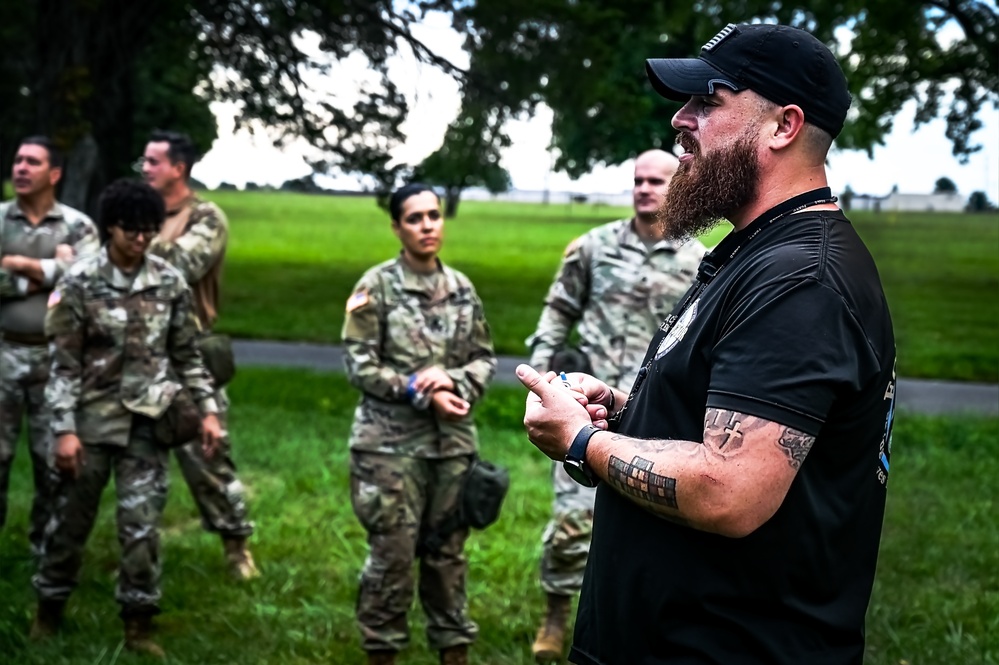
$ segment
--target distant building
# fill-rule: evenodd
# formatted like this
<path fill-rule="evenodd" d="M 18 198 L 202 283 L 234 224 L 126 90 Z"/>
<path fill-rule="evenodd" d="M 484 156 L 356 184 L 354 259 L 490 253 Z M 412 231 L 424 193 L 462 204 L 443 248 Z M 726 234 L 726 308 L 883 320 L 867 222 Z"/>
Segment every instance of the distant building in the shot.
<path fill-rule="evenodd" d="M 894 191 L 884 196 L 879 196 L 864 194 L 853 194 L 850 204 L 850 211 L 899 212 L 964 212 L 967 202 L 966 198 L 957 192 L 951 193 L 911 194 Z"/>
<path fill-rule="evenodd" d="M 628 191 L 613 193 L 581 193 L 561 191 L 547 191 L 547 201 L 551 204 L 567 205 L 573 203 L 599 204 L 611 206 L 629 207 L 633 204 L 632 193 Z M 470 188 L 463 191 L 461 197 L 463 201 L 493 201 L 531 203 L 541 203 L 545 201 L 546 192 L 542 190 L 519 190 L 515 189 L 499 194 L 493 194 L 483 188 Z"/>

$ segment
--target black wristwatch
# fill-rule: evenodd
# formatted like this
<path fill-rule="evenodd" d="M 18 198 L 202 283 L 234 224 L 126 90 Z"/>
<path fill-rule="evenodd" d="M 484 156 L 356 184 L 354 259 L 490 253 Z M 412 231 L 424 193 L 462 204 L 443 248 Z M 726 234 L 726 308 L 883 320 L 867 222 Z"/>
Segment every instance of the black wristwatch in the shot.
<path fill-rule="evenodd" d="M 587 447 L 592 436 L 601 430 L 591 424 L 583 427 L 576 435 L 567 452 L 562 466 L 566 472 L 575 482 L 586 487 L 595 487 L 600 480 L 585 461 Z"/>

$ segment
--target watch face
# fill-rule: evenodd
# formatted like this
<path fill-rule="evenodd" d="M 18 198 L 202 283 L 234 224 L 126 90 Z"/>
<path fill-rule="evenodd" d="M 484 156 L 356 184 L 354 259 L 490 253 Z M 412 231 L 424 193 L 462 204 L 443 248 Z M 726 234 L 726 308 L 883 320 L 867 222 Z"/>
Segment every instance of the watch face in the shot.
<path fill-rule="evenodd" d="M 592 477 L 584 470 L 579 462 L 572 460 L 565 460 L 563 464 L 563 468 L 570 477 L 579 484 L 586 487 L 595 487 L 596 483 Z"/>

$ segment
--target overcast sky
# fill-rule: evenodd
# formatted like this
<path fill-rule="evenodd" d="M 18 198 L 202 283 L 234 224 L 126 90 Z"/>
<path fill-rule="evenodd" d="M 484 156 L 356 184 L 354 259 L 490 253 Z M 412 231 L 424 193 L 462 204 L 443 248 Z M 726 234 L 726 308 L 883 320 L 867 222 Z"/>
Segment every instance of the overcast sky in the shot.
<path fill-rule="evenodd" d="M 962 166 L 952 155 L 943 120 L 936 120 L 913 131 L 914 104 L 910 102 L 897 117 L 884 145 L 875 148 L 872 160 L 861 151 L 834 151 L 829 160 L 829 179 L 834 192 L 840 192 L 849 184 L 855 192 L 879 195 L 887 194 L 896 184 L 903 193 L 926 193 L 932 191 L 935 182 L 941 175 L 953 179 L 962 195 L 983 189 L 993 202 L 999 202 L 999 111 L 990 106 L 979 115 L 985 126 L 972 137 L 984 147 Z M 224 181 L 243 187 L 248 182 L 275 185 L 311 172 L 301 156 L 309 147 L 298 143 L 285 150 L 276 150 L 264 135 L 253 136 L 246 130 L 233 134 L 234 107 L 218 104 L 212 106 L 219 124 L 219 137 L 192 174 L 211 188 Z M 514 188 L 532 190 L 549 189 L 585 193 L 614 193 L 630 189 L 633 161 L 611 167 L 600 167 L 575 182 L 563 173 L 549 173 L 550 110 L 543 106 L 533 119 L 513 123 L 508 129 L 514 145 L 504 151 L 502 163 L 510 173 Z M 410 100 L 411 111 L 404 128 L 408 140 L 395 154 L 396 159 L 413 165 L 439 147 L 446 127 L 458 113 L 460 104 L 457 83 L 431 66 L 423 66 L 405 55 L 394 58 L 390 74 Z M 461 48 L 460 38 L 449 26 L 446 18 L 439 14 L 431 16 L 414 30 L 417 37 L 460 66 L 467 66 L 468 58 Z M 359 62 L 338 68 L 337 87 L 342 90 L 344 77 L 360 81 L 365 77 L 364 64 Z M 321 184 L 348 189 L 358 188 L 354 177 L 324 179 Z"/>

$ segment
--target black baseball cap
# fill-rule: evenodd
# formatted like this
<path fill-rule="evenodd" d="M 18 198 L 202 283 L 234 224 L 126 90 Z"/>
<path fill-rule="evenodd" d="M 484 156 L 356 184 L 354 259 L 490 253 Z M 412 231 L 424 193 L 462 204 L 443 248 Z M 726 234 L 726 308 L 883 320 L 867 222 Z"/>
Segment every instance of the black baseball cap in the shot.
<path fill-rule="evenodd" d="M 783 105 L 795 104 L 803 110 L 806 121 L 836 137 L 842 129 L 851 101 L 845 76 L 835 57 L 826 45 L 806 31 L 788 26 L 769 24 L 729 24 L 702 47 L 699 58 L 646 60 L 646 72 L 655 90 L 662 96 L 675 101 L 685 101 L 693 95 L 711 95 L 719 85 L 735 91 L 750 89 L 776 104 Z"/>

